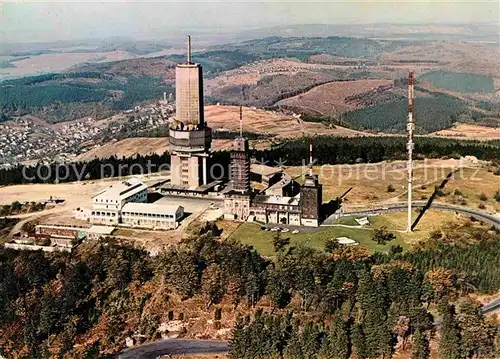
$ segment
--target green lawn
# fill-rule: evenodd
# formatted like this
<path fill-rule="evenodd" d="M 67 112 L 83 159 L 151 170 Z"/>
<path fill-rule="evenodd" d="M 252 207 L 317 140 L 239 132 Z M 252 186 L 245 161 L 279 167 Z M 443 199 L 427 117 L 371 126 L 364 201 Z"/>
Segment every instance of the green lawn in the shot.
<path fill-rule="evenodd" d="M 374 251 L 387 251 L 391 245 L 401 244 L 404 248 L 408 246 L 398 234 L 394 241 L 385 245 L 378 245 L 372 240 L 373 232 L 372 228 L 361 229 L 340 227 L 321 227 L 316 230 L 307 229 L 307 232 L 296 234 L 290 232 L 281 234 L 282 237 L 289 237 L 294 245 L 300 244 L 320 250 L 323 250 L 325 241 L 330 238 L 347 237 L 358 241 L 359 245 Z M 274 256 L 274 252 L 272 240 L 275 232 L 260 231 L 260 224 L 250 223 L 243 223 L 230 237 L 236 239 L 245 244 L 253 245 L 263 256 Z"/>

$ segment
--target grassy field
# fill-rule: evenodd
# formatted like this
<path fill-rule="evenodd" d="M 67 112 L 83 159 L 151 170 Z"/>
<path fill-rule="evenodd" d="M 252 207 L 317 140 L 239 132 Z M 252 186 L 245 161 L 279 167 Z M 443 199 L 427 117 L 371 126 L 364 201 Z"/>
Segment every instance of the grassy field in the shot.
<path fill-rule="evenodd" d="M 490 140 L 496 140 L 500 139 L 500 127 L 490 127 L 474 125 L 473 124 L 457 123 L 451 128 L 432 133 L 436 136 L 447 137 L 453 137 L 467 139 Z"/>
<path fill-rule="evenodd" d="M 359 245 L 372 251 L 386 252 L 394 245 L 400 245 L 406 250 L 419 241 L 427 239 L 432 231 L 441 228 L 446 224 L 452 221 L 466 221 L 465 217 L 445 212 L 429 211 L 423 218 L 414 233 L 404 233 L 406 226 L 406 212 L 400 212 L 378 216 L 369 217 L 371 225 L 361 228 L 349 228 L 341 226 L 325 226 L 317 229 L 313 228 L 301 229 L 301 233 L 297 234 L 285 233 L 280 234 L 284 238 L 290 238 L 292 245 L 302 245 L 322 251 L 326 240 L 341 237 L 347 237 L 358 241 Z M 263 256 L 274 256 L 273 239 L 275 232 L 262 231 L 259 224 L 253 223 L 244 223 L 229 237 L 246 244 L 253 245 Z M 384 245 L 379 245 L 372 240 L 374 229 L 384 226 L 396 235 L 396 239 Z M 344 217 L 337 223 L 345 225 L 357 225 L 353 217 Z"/>
<path fill-rule="evenodd" d="M 484 211 L 500 212 L 500 203 L 493 198 L 496 191 L 500 189 L 500 176 L 494 174 L 495 169 L 487 165 L 477 165 L 464 161 L 450 159 L 448 160 L 430 160 L 414 162 L 414 200 L 427 200 L 434 191 L 434 186 L 439 185 L 454 168 L 458 170 L 442 191 L 442 196 L 438 197 L 435 201 L 468 206 L 472 208 L 478 208 L 481 202 L 485 205 Z M 323 197 L 324 201 L 332 200 L 341 195 L 352 186 L 352 190 L 345 196 L 344 205 L 349 206 L 369 206 L 375 204 L 401 202 L 406 200 L 406 163 L 402 161 L 394 161 L 385 163 L 350 165 L 342 165 L 314 167 L 314 173 L 319 174 L 319 179 L 323 186 Z M 286 172 L 293 177 L 298 176 L 304 171 L 303 167 L 286 167 Z M 482 201 L 479 196 L 483 192 L 487 199 Z M 395 188 L 393 192 L 388 191 L 389 184 Z M 298 177 L 297 181 L 301 181 L 303 177 Z"/>

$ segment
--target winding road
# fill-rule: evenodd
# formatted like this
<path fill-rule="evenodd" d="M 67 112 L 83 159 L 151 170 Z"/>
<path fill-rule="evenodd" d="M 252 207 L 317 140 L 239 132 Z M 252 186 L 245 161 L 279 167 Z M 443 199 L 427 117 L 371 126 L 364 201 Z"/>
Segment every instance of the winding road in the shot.
<path fill-rule="evenodd" d="M 495 228 L 500 229 L 500 217 L 494 215 L 489 213 L 461 206 L 439 203 L 432 203 L 430 208 L 433 209 L 446 211 L 450 211 L 466 215 L 494 226 Z M 407 204 L 403 202 L 401 203 L 391 204 L 383 207 L 364 209 L 347 211 L 342 214 L 343 216 L 360 215 L 374 215 L 384 213 L 388 213 L 396 211 L 403 211 L 407 210 Z M 416 201 L 412 204 L 414 208 L 422 208 L 428 203 L 424 201 Z M 336 220 L 333 215 L 325 220 L 323 224 L 328 225 L 334 224 Z"/>

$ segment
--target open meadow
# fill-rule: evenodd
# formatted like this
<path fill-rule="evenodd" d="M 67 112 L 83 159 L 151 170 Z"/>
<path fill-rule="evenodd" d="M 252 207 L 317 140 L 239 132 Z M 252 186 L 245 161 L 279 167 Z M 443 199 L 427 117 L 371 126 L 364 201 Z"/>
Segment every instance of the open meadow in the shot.
<path fill-rule="evenodd" d="M 352 239 L 359 243 L 359 247 L 365 248 L 372 252 L 388 252 L 391 246 L 399 245 L 405 250 L 428 238 L 433 231 L 443 229 L 451 223 L 467 223 L 467 218 L 461 215 L 456 215 L 452 213 L 430 210 L 425 215 L 414 232 L 410 233 L 404 232 L 406 227 L 406 212 L 399 212 L 383 215 L 369 217 L 370 225 L 361 227 L 355 222 L 354 217 L 342 217 L 336 225 L 324 226 L 317 228 L 301 228 L 299 234 L 285 233 L 280 233 L 280 238 L 290 238 L 291 245 L 302 245 L 323 251 L 326 240 L 344 237 Z M 230 238 L 255 247 L 263 256 L 275 256 L 273 240 L 277 232 L 263 231 L 260 225 L 255 223 L 243 223 L 238 229 L 231 234 Z M 383 245 L 372 240 L 375 229 L 383 227 L 396 235 L 395 239 Z"/>
<path fill-rule="evenodd" d="M 427 200 L 435 190 L 451 172 L 455 171 L 453 176 L 439 193 L 435 201 L 461 205 L 476 209 L 484 206 L 483 210 L 490 212 L 500 212 L 500 202 L 495 199 L 495 193 L 500 190 L 500 177 L 494 173 L 495 169 L 488 164 L 474 161 L 448 159 L 450 160 L 427 160 L 414 162 L 414 188 L 413 196 L 415 200 Z M 379 204 L 385 204 L 405 202 L 407 195 L 406 162 L 402 161 L 394 161 L 369 164 L 345 165 L 327 165 L 314 167 L 314 173 L 318 174 L 323 187 L 323 200 L 328 201 L 339 197 L 350 188 L 353 188 L 343 199 L 345 207 L 349 209 L 368 207 Z M 305 169 L 301 167 L 287 167 L 286 172 L 300 181 Z"/>

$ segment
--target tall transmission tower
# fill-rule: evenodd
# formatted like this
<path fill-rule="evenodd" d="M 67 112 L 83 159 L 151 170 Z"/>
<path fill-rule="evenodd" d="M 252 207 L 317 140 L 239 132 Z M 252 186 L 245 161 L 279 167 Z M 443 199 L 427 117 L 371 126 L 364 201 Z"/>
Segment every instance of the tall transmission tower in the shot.
<path fill-rule="evenodd" d="M 413 116 L 414 108 L 414 76 L 413 71 L 409 71 L 408 92 L 408 106 L 409 104 L 408 113 L 407 125 L 408 139 L 407 145 L 408 157 L 407 167 L 408 193 L 408 224 L 407 231 L 410 232 L 412 231 L 412 193 L 413 171 L 413 151 L 414 149 L 413 134 L 415 127 Z"/>
<path fill-rule="evenodd" d="M 313 174 L 313 147 L 312 138 L 310 135 L 309 140 L 309 175 L 312 176 Z"/>

